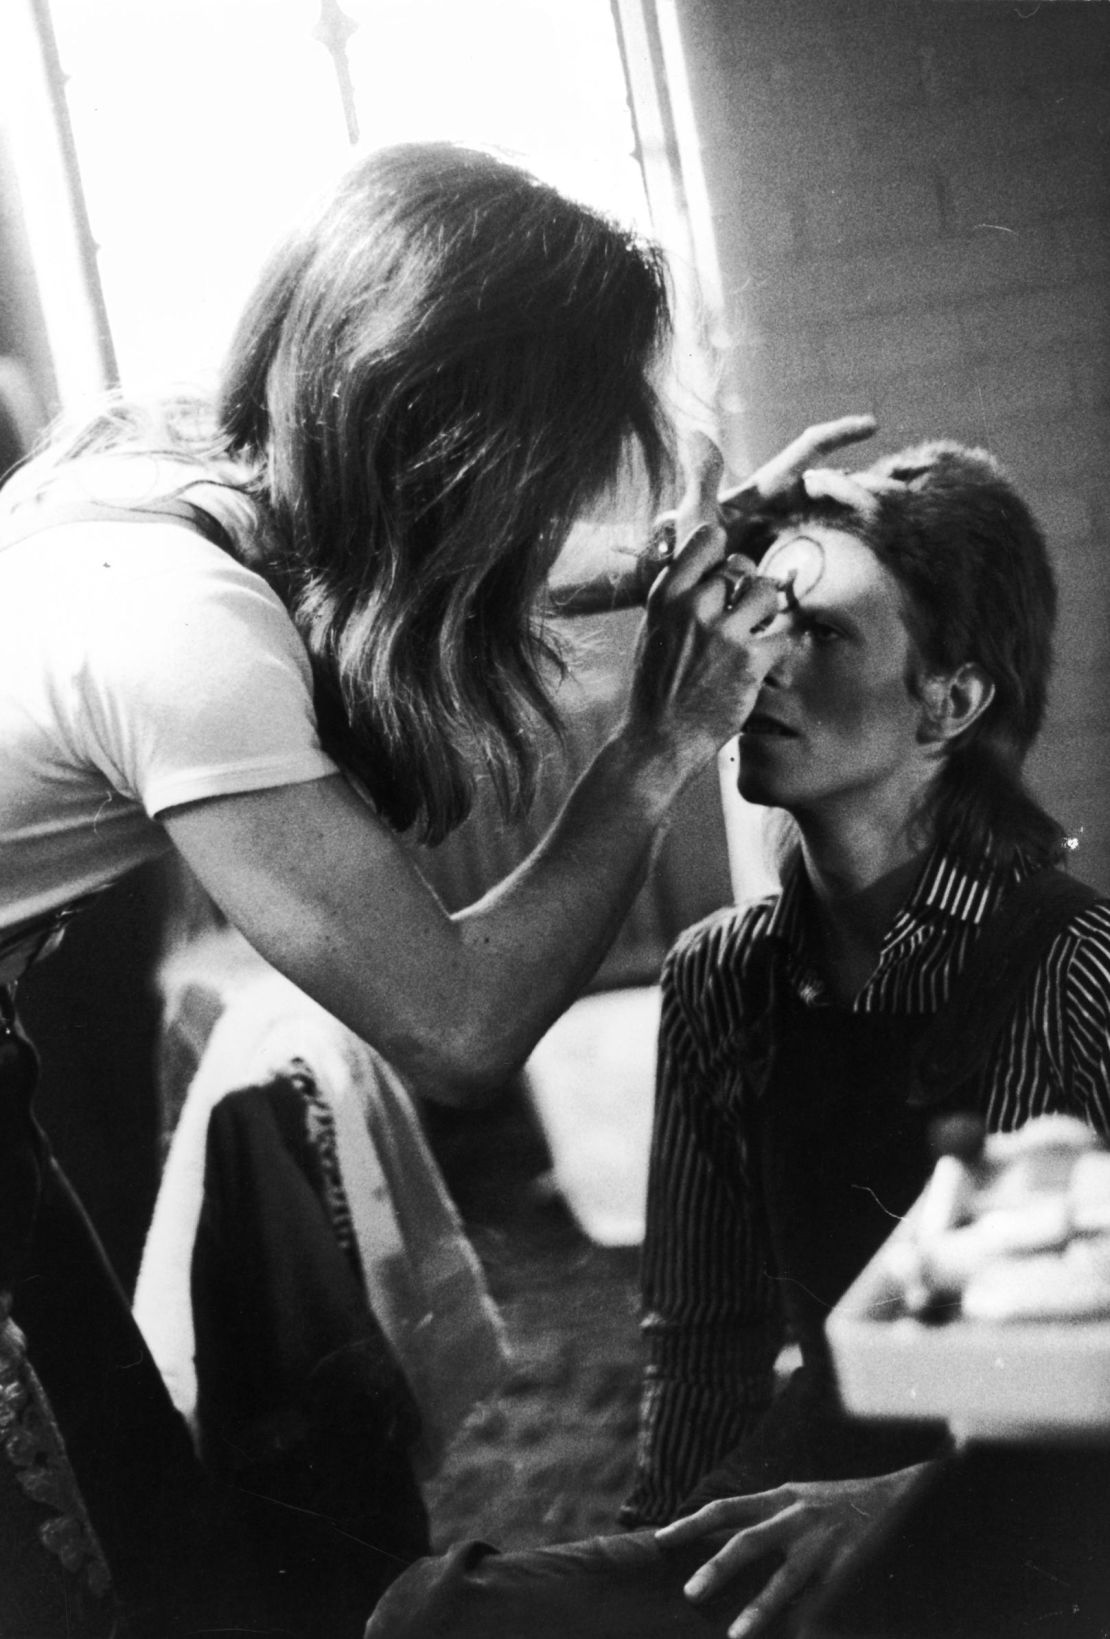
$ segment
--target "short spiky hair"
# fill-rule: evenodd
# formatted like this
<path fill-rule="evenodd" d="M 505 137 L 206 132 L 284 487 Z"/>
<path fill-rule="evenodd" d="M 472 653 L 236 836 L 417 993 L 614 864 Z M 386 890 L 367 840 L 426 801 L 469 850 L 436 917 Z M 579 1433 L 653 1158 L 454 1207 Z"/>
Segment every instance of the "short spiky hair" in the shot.
<path fill-rule="evenodd" d="M 982 727 L 1007 758 L 1020 767 L 1042 726 L 1052 663 L 1052 640 L 1057 603 L 1055 578 L 1040 527 L 995 460 L 985 451 L 941 440 L 911 448 L 868 469 L 877 479 L 894 479 L 896 487 L 880 491 L 878 515 L 867 535 L 870 544 L 904 589 L 906 626 L 926 668 L 948 673 L 966 661 L 978 662 L 994 682 L 995 693 Z"/>
<path fill-rule="evenodd" d="M 998 462 L 988 451 L 938 439 L 904 449 L 852 475 L 871 496 L 871 505 L 857 510 L 833 500 L 811 501 L 799 488 L 763 516 L 760 529 L 776 534 L 789 522 L 817 519 L 859 535 L 898 583 L 915 662 L 911 689 L 929 674 L 950 674 L 969 661 L 980 666 L 994 684 L 994 697 L 980 718 L 951 746 L 927 816 L 932 833 L 973 866 L 986 857 L 1006 861 L 1018 850 L 1044 861 L 1059 856 L 1065 833 L 1026 790 L 1021 770 L 1043 722 L 1047 701 L 1057 600 L 1056 582 L 1042 530 Z"/>

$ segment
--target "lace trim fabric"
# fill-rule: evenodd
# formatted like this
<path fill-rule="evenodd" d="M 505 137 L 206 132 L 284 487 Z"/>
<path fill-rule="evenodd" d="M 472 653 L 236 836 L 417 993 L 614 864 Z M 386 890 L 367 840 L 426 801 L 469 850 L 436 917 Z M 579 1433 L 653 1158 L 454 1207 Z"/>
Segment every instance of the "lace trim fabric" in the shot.
<path fill-rule="evenodd" d="M 0 1449 L 14 1468 L 19 1485 L 29 1499 L 53 1511 L 55 1516 L 44 1521 L 37 1531 L 42 1544 L 98 1600 L 111 1591 L 107 1563 L 84 1506 L 57 1427 L 38 1379 L 29 1364 L 24 1337 L 10 1316 L 10 1297 L 0 1292 Z"/>
<path fill-rule="evenodd" d="M 291 1079 L 305 1100 L 305 1117 L 307 1134 L 315 1152 L 323 1180 L 325 1203 L 337 1243 L 361 1275 L 354 1224 L 342 1177 L 338 1153 L 338 1143 L 334 1115 L 330 1106 L 318 1089 L 307 1066 L 301 1061 L 295 1061 Z"/>

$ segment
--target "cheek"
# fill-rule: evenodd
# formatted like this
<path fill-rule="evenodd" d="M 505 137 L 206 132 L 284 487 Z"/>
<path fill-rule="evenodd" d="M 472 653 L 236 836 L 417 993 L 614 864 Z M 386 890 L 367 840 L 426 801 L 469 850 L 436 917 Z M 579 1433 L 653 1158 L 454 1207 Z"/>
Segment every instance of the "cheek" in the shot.
<path fill-rule="evenodd" d="M 873 742 L 896 740 L 902 743 L 915 737 L 919 710 L 907 690 L 902 674 L 869 681 L 839 671 L 815 683 L 812 698 L 812 714 L 815 722 L 848 740 Z"/>

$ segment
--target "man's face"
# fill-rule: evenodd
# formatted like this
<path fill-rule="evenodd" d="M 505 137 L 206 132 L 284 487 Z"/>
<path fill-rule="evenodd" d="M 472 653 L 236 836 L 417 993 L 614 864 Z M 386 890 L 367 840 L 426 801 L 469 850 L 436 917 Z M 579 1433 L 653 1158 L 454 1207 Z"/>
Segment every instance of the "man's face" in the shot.
<path fill-rule="evenodd" d="M 784 530 L 763 558 L 759 571 L 780 580 L 793 574 L 797 606 L 778 620 L 787 637 L 787 651 L 767 674 L 752 713 L 740 735 L 738 791 L 751 802 L 785 808 L 796 815 L 828 813 L 847 803 L 856 814 L 873 804 L 893 819 L 917 793 L 932 767 L 931 754 L 919 741 L 922 707 L 909 691 L 911 644 L 902 619 L 898 583 L 856 535 L 820 524 L 803 524 Z"/>

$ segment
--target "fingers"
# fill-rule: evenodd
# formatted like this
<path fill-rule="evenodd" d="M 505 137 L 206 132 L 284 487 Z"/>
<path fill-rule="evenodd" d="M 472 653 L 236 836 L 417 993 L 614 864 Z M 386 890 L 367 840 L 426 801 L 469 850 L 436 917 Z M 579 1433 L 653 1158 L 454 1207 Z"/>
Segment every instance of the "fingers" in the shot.
<path fill-rule="evenodd" d="M 691 439 L 687 487 L 674 513 L 657 520 L 650 550 L 668 570 L 667 585 L 670 591 L 681 593 L 694 585 L 724 553 L 725 533 L 718 516 L 717 495 L 724 467 L 723 453 L 704 433 L 695 433 Z"/>
<path fill-rule="evenodd" d="M 775 661 L 783 645 L 783 635 L 775 621 L 782 603 L 781 589 L 777 583 L 759 575 L 751 561 L 738 554 L 732 554 L 708 572 L 689 595 L 688 607 L 693 618 L 704 628 L 716 627 L 733 643 L 745 648 L 747 655 L 747 669 L 753 679 L 759 680 Z M 671 588 L 664 586 L 660 595 L 669 596 Z"/>
<path fill-rule="evenodd" d="M 717 496 L 724 468 L 724 456 L 714 441 L 701 431 L 690 436 L 687 486 L 675 511 L 661 514 L 655 521 L 648 544 L 622 574 L 607 573 L 602 577 L 553 590 L 553 602 L 559 614 L 589 614 L 642 605 L 663 572 L 682 559 L 685 566 L 675 589 L 682 592 L 700 579 L 708 563 L 723 556 L 725 535 L 717 513 Z M 697 542 L 697 551 L 688 559 L 687 550 Z"/>
<path fill-rule="evenodd" d="M 760 576 L 750 566 L 746 572 L 730 567 L 738 561 L 748 563 L 737 554 L 731 556 L 710 579 L 708 590 L 699 595 L 705 598 L 716 598 L 718 585 L 722 589 L 720 607 L 729 634 L 735 641 L 755 636 L 762 643 L 765 638 L 777 638 L 780 634 L 772 629 L 772 624 L 780 610 L 781 591 L 777 583 Z"/>
<path fill-rule="evenodd" d="M 815 458 L 825 456 L 846 445 L 861 441 L 872 436 L 878 426 L 875 418 L 869 414 L 855 414 L 837 418 L 831 421 L 814 425 L 801 434 L 794 444 L 800 456 L 805 456 L 805 464 L 812 464 Z"/>
<path fill-rule="evenodd" d="M 823 1540 L 815 1537 L 803 1541 L 793 1549 L 788 1559 L 749 1603 L 728 1629 L 728 1639 L 752 1639 L 788 1606 L 813 1580 L 823 1567 L 827 1556 L 827 1547 Z"/>
<path fill-rule="evenodd" d="M 696 1601 L 708 1598 L 719 1590 L 744 1567 L 783 1545 L 779 1516 L 770 1518 L 738 1531 L 687 1580 L 683 1591 L 687 1598 Z"/>
<path fill-rule="evenodd" d="M 656 1533 L 656 1539 L 664 1546 L 680 1546 L 743 1524 L 748 1521 L 764 1519 L 768 1508 L 768 1497 L 774 1494 L 762 1493 L 749 1496 L 719 1499 L 705 1505 L 694 1513 L 660 1528 Z M 782 1507 L 780 1502 L 772 1506 Z"/>
<path fill-rule="evenodd" d="M 757 572 L 755 564 L 741 553 L 733 553 L 728 555 L 714 572 L 724 583 L 724 612 L 732 612 L 739 604 Z"/>
<path fill-rule="evenodd" d="M 859 481 L 850 474 L 829 468 L 809 468 L 801 476 L 806 493 L 813 499 L 828 498 L 867 517 L 873 517 L 880 509 L 879 493 Z"/>
<path fill-rule="evenodd" d="M 716 523 L 703 522 L 680 546 L 666 572 L 665 581 L 655 583 L 663 588 L 668 596 L 679 596 L 693 589 L 712 571 L 720 567 L 725 554 L 725 532 L 722 526 Z"/>
<path fill-rule="evenodd" d="M 695 433 L 692 438 L 688 485 L 675 511 L 658 518 L 638 573 L 656 586 L 666 585 L 668 594 L 680 595 L 699 583 L 727 552 L 729 511 L 745 512 L 755 498 L 770 498 L 797 482 L 831 452 L 872 435 L 877 424 L 871 415 L 850 415 L 810 427 L 760 468 L 745 484 L 729 492 L 718 493 L 725 462 L 721 450 L 705 433 Z M 665 582 L 659 579 L 665 569 Z"/>
<path fill-rule="evenodd" d="M 877 424 L 871 415 L 851 415 L 811 426 L 762 466 L 742 486 L 719 496 L 719 506 L 727 511 L 731 507 L 742 509 L 754 498 L 769 498 L 786 490 L 809 468 L 817 465 L 820 459 L 847 445 L 872 436 Z"/>
<path fill-rule="evenodd" d="M 609 570 L 592 580 L 551 588 L 552 602 L 559 615 L 593 614 L 643 606 L 654 589 L 666 585 L 671 592 L 680 592 L 697 583 L 708 565 L 718 562 L 723 554 L 725 538 L 723 529 L 707 520 L 684 534 L 678 532 L 676 512 L 667 512 L 656 517 L 647 546 L 618 574 Z M 683 566 L 681 576 L 672 572 L 681 559 Z"/>
<path fill-rule="evenodd" d="M 675 534 L 680 547 L 700 525 L 717 522 L 717 498 L 724 470 L 724 456 L 717 444 L 705 433 L 697 431 L 690 436 L 686 451 L 687 485 L 675 511 Z"/>
<path fill-rule="evenodd" d="M 829 1534 L 821 1530 L 799 1534 L 796 1510 L 788 1510 L 739 1531 L 685 1583 L 685 1597 L 700 1602 L 719 1592 L 747 1566 L 777 1550 L 786 1554 L 785 1562 L 775 1570 L 728 1629 L 729 1639 L 748 1639 L 779 1614 L 827 1565 L 831 1552 Z M 673 1543 L 678 1539 L 673 1534 L 668 1540 Z"/>

